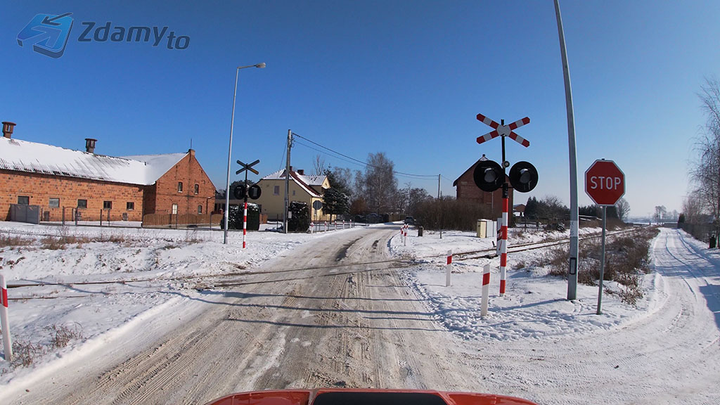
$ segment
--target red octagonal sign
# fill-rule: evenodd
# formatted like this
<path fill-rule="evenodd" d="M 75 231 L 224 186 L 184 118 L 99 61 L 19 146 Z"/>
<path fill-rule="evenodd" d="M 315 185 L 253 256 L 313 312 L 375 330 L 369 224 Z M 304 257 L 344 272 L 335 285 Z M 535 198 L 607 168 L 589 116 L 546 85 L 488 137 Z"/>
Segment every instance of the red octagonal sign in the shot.
<path fill-rule="evenodd" d="M 607 160 L 596 160 L 585 173 L 585 190 L 588 196 L 598 205 L 613 205 L 625 194 L 625 183 L 624 174 L 613 161 Z"/>

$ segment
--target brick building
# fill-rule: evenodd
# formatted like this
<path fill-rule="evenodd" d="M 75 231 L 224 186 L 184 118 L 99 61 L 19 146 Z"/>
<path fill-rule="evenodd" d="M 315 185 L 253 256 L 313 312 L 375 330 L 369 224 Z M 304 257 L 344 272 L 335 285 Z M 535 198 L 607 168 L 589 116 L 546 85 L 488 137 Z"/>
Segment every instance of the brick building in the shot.
<path fill-rule="evenodd" d="M 479 162 L 487 158 L 483 157 L 477 161 L 452 183 L 456 187 L 456 198 L 459 200 L 468 200 L 477 202 L 477 203 L 486 205 L 491 210 L 493 217 L 488 219 L 495 219 L 501 217 L 503 208 L 502 187 L 492 192 L 486 192 L 477 187 L 474 181 L 473 176 L 475 168 Z M 513 205 L 513 198 L 514 190 L 506 175 L 506 181 L 508 184 L 509 210 Z"/>
<path fill-rule="evenodd" d="M 86 151 L 78 151 L 44 144 L 12 139 L 13 123 L 3 122 L 3 137 L 0 142 L 0 219 L 9 221 L 11 205 L 16 204 L 40 207 L 41 220 L 50 221 L 71 220 L 77 212 L 82 220 L 96 221 L 100 219 L 114 221 L 142 221 L 145 214 L 208 214 L 215 195 L 215 187 L 195 157 L 195 152 L 191 149 L 186 153 L 116 157 L 94 154 L 95 140 L 86 139 Z"/>

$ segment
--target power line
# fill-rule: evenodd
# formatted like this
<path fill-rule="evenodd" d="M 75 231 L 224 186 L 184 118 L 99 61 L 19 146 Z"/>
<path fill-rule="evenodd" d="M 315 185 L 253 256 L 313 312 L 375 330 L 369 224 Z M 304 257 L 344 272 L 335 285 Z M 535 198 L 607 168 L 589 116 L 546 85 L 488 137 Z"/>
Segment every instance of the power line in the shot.
<path fill-rule="evenodd" d="M 298 134 L 293 133 L 293 135 L 306 141 L 310 143 L 326 150 L 334 154 L 343 157 L 338 159 L 340 159 L 350 163 L 358 164 L 367 167 L 380 168 L 380 167 L 372 165 L 334 150 L 311 140 Z M 397 171 L 393 171 L 394 174 L 401 176 L 419 179 L 426 179 L 437 178 L 437 175 L 432 175 L 418 174 L 408 173 Z M 322 153 L 328 153 L 304 144 L 298 141 L 298 145 L 299 144 L 319 152 Z"/>

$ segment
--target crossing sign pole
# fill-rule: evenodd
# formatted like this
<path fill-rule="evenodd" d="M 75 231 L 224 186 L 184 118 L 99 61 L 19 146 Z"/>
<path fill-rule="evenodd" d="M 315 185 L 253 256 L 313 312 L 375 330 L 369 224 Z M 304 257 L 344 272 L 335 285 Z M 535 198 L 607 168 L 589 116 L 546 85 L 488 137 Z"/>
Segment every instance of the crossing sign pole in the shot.
<path fill-rule="evenodd" d="M 602 206 L 602 234 L 598 300 L 596 315 L 601 315 L 603 285 L 605 262 L 606 228 L 606 208 L 615 204 L 625 193 L 625 178 L 624 174 L 614 162 L 608 160 L 600 159 L 595 161 L 585 173 L 585 189 L 588 196 L 597 204 Z"/>
<path fill-rule="evenodd" d="M 247 201 L 248 197 L 247 182 L 247 176 L 249 170 L 258 176 L 259 172 L 251 167 L 261 162 L 257 160 L 249 164 L 246 164 L 239 160 L 236 161 L 243 168 L 235 172 L 238 174 L 245 172 L 245 180 L 243 185 L 244 191 L 244 208 L 243 231 L 243 249 L 247 248 L 246 247 L 247 221 Z"/>
<path fill-rule="evenodd" d="M 503 173 L 502 186 L 503 208 L 501 229 L 501 237 L 499 241 L 500 253 L 500 296 L 504 296 L 506 287 L 507 246 L 508 225 L 509 215 L 509 200 L 508 185 L 506 179 L 506 170 L 509 165 L 505 158 L 505 137 L 509 137 L 525 147 L 529 147 L 529 142 L 515 133 L 514 130 L 529 123 L 530 119 L 526 117 L 508 125 L 504 125 L 504 120 L 499 124 L 491 119 L 479 113 L 476 118 L 490 127 L 494 130 L 476 139 L 477 143 L 481 144 L 494 138 L 500 136 L 502 137 L 502 169 Z"/>

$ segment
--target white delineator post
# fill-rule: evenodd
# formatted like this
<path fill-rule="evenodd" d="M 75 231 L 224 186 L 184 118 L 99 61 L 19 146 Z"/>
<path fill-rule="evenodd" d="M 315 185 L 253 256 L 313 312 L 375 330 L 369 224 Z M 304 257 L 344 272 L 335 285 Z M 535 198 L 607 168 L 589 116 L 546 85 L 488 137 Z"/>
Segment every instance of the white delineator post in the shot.
<path fill-rule="evenodd" d="M 481 312 L 481 317 L 485 317 L 487 315 L 488 307 L 489 292 L 490 274 L 490 264 L 485 264 L 483 274 L 482 289 Z"/>
<path fill-rule="evenodd" d="M 247 219 L 247 202 L 245 202 L 244 205 L 244 212 L 243 231 L 243 249 L 247 248 L 246 247 L 246 239 Z"/>
<path fill-rule="evenodd" d="M 446 271 L 446 287 L 449 287 L 451 284 L 452 261 L 452 250 L 449 250 L 447 254 Z"/>
<path fill-rule="evenodd" d="M 310 224 L 310 233 L 313 234 L 314 232 L 314 225 L 312 221 Z"/>
<path fill-rule="evenodd" d="M 506 279 L 507 251 L 508 220 L 508 206 L 509 204 L 507 194 L 504 193 L 502 218 L 500 246 L 500 296 L 505 295 Z"/>
<path fill-rule="evenodd" d="M 0 274 L 0 286 L 1 290 L 0 295 L 0 325 L 2 329 L 2 334 L 5 357 L 6 361 L 10 362 L 12 358 L 12 346 L 9 328 L 8 311 L 8 296 L 6 283 L 4 275 Z"/>

